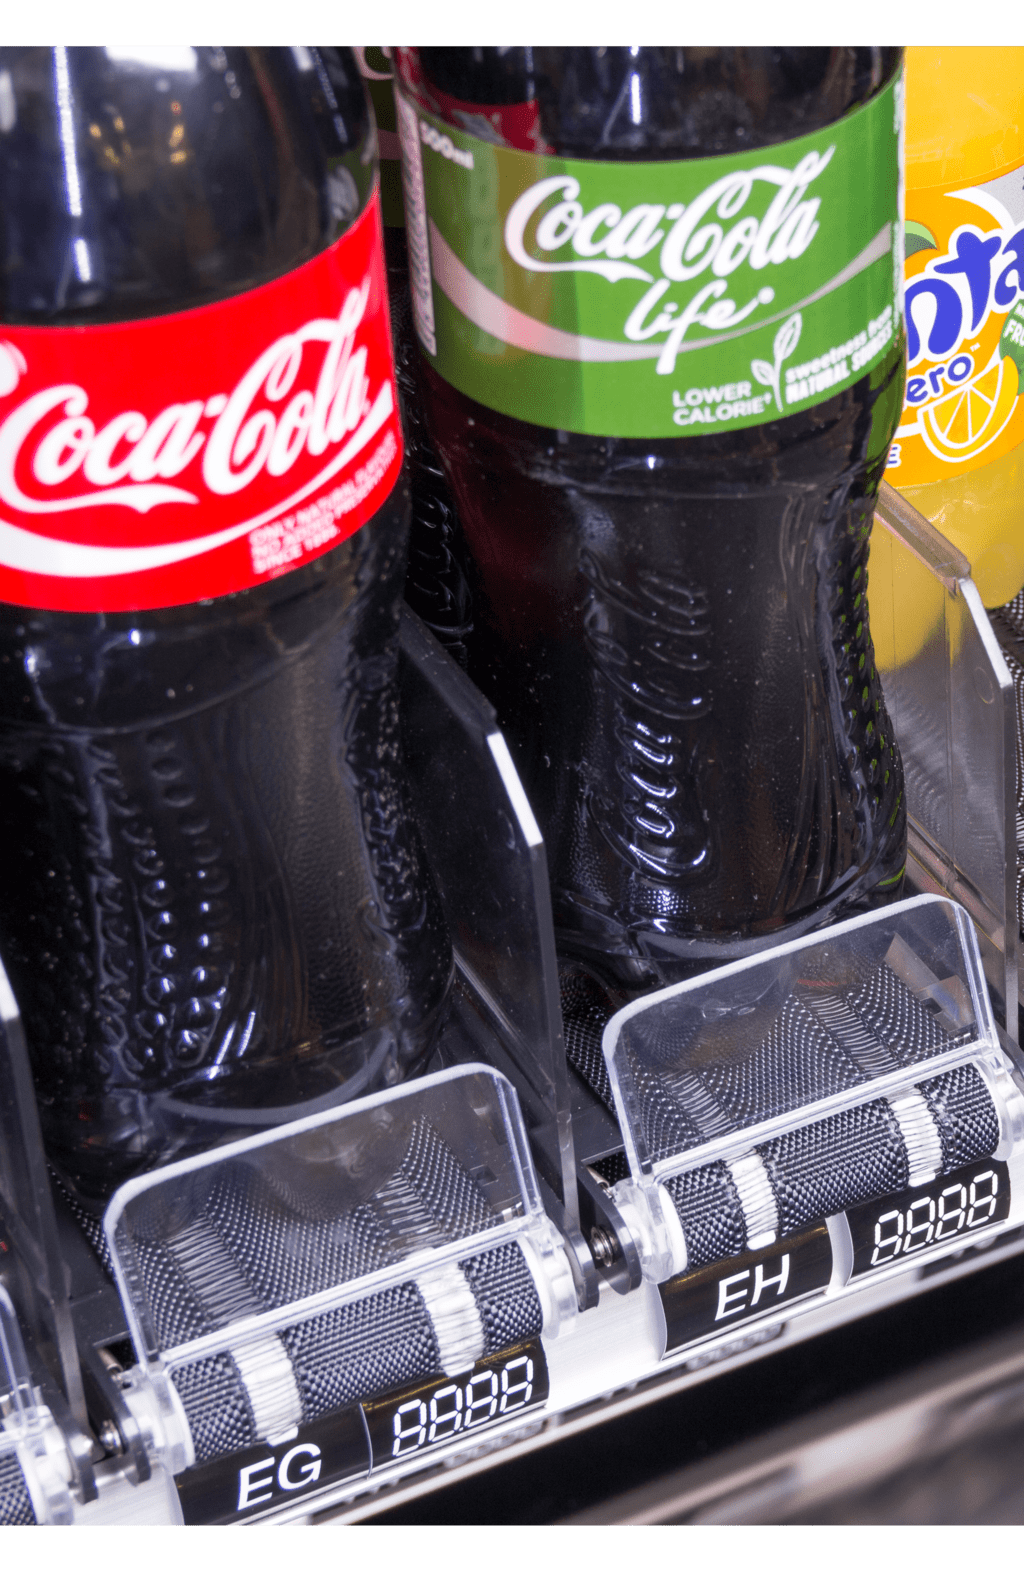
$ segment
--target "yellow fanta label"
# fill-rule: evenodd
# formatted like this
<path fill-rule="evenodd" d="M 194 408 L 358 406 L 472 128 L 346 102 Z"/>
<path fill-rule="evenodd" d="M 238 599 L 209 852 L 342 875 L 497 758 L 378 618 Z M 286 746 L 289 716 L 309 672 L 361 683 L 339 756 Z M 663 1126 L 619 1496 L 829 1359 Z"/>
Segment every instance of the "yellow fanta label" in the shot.
<path fill-rule="evenodd" d="M 942 481 L 992 462 L 1024 442 L 1024 167 L 969 187 L 909 189 L 907 194 L 905 236 L 906 266 L 905 307 L 908 342 L 905 405 L 891 449 L 886 478 L 896 489 Z"/>

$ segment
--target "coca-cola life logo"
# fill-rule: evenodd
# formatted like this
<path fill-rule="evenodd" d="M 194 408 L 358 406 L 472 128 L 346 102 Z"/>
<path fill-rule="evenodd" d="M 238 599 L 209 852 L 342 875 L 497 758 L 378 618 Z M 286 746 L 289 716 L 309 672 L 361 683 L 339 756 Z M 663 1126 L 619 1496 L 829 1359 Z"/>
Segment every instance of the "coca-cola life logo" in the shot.
<path fill-rule="evenodd" d="M 385 500 L 401 468 L 402 449 L 389 328 L 377 197 L 343 238 L 308 263 L 260 288 L 193 311 L 130 323 L 55 329 L 9 327 L 0 347 L 0 600 L 59 610 L 123 610 L 175 605 L 250 587 L 301 565 L 355 533 Z"/>

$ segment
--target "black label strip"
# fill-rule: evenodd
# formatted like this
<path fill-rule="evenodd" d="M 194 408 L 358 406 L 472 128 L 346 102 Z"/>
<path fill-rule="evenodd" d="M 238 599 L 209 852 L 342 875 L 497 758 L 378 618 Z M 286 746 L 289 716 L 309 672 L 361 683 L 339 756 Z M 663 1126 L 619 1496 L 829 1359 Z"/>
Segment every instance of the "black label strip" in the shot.
<path fill-rule="evenodd" d="M 1006 1163 L 987 1159 L 923 1185 L 846 1211 L 854 1247 L 853 1277 L 884 1271 L 886 1267 L 917 1253 L 958 1240 L 962 1245 L 979 1231 L 1005 1220 L 1010 1213 L 1011 1193 L 1009 1171 Z"/>
<path fill-rule="evenodd" d="M 272 1448 L 265 1442 L 182 1472 L 175 1479 L 185 1523 L 202 1525 L 239 1523 L 327 1489 L 347 1479 L 368 1476 L 371 1470 L 417 1452 L 475 1435 L 485 1427 L 546 1403 L 549 1391 L 548 1370 L 540 1338 L 531 1338 L 477 1362 L 473 1368 L 457 1376 L 430 1378 L 361 1404 L 354 1404 L 299 1428 L 293 1437 Z"/>
<path fill-rule="evenodd" d="M 826 1225 L 822 1222 L 775 1243 L 670 1279 L 659 1286 L 668 1329 L 666 1353 L 699 1339 L 735 1328 L 746 1320 L 828 1287 L 833 1269 L 832 1245 Z"/>
<path fill-rule="evenodd" d="M 371 1443 L 374 1469 L 425 1449 L 440 1447 L 460 1437 L 480 1432 L 485 1426 L 545 1404 L 549 1390 L 548 1368 L 539 1338 L 531 1338 L 478 1362 L 473 1369 L 452 1377 L 440 1377 L 363 1404 Z"/>
<path fill-rule="evenodd" d="M 175 1477 L 185 1524 L 222 1524 L 240 1522 L 349 1478 L 366 1475 L 370 1466 L 365 1424 L 358 1405 L 353 1405 L 299 1428 L 294 1438 L 273 1448 L 264 1443 L 184 1471 Z"/>

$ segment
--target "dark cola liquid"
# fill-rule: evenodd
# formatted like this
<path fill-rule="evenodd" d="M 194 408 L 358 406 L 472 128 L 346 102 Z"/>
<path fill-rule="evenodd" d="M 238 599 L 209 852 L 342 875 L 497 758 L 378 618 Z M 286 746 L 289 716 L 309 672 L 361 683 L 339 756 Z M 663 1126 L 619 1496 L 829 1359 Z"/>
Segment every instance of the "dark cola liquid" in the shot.
<path fill-rule="evenodd" d="M 405 251 L 405 230 L 399 138 L 394 110 L 393 65 L 379 45 L 355 49 L 377 117 L 386 259 L 394 361 L 405 442 L 405 479 L 410 490 L 409 561 L 405 575 L 405 600 L 459 663 L 466 663 L 466 637 L 472 625 L 472 599 L 464 568 L 466 550 L 449 488 L 426 430 L 417 343 L 409 295 L 409 257 Z"/>
<path fill-rule="evenodd" d="M 867 620 L 866 567 L 873 506 L 899 411 L 903 378 L 902 340 L 884 367 L 806 413 L 715 437 L 637 440 L 557 432 L 505 417 L 462 395 L 423 363 L 432 435 L 453 489 L 478 580 L 469 669 L 496 706 L 546 840 L 560 949 L 603 968 L 622 989 L 671 980 L 846 912 L 898 897 L 907 843 L 901 767 L 875 669 Z M 609 160 L 681 159 L 758 148 L 826 126 L 880 90 L 898 69 L 898 51 L 872 49 L 420 49 L 424 84 L 473 107 L 536 106 L 535 134 L 558 155 Z"/>
<path fill-rule="evenodd" d="M 466 643 L 472 628 L 472 597 L 465 543 L 448 483 L 431 441 L 424 411 L 423 370 L 419 359 L 410 298 L 407 250 L 404 230 L 388 226 L 385 231 L 389 299 L 396 370 L 406 448 L 406 476 L 410 493 L 411 513 L 405 599 L 462 667 L 468 662 Z"/>
<path fill-rule="evenodd" d="M 123 1178 L 182 1153 L 400 1079 L 424 1063 L 451 977 L 451 945 L 409 811 L 401 764 L 395 678 L 408 506 L 400 489 L 371 520 L 329 555 L 248 592 L 171 609 L 92 615 L 0 606 L 0 952 L 25 1017 L 47 1150 L 82 1199 L 101 1200 Z M 93 49 L 49 50 L 0 50 L 3 319 L 12 324 L 74 325 L 149 316 L 197 306 L 259 285 L 306 261 L 349 227 L 369 199 L 375 166 L 366 156 L 369 109 L 349 52 L 197 48 L 135 61 Z M 73 138 L 81 214 L 70 216 L 64 180 L 67 139 Z M 89 242 L 89 279 L 76 270 L 75 237 Z"/>
<path fill-rule="evenodd" d="M 460 665 L 467 661 L 465 641 L 472 624 L 472 598 L 465 571 L 466 553 L 449 487 L 429 437 L 425 417 L 416 335 L 412 314 L 393 83 L 393 69 L 389 56 L 378 48 L 356 51 L 372 99 L 379 133 L 385 248 L 395 366 L 405 442 L 405 475 L 409 487 L 411 511 L 405 599 Z"/>

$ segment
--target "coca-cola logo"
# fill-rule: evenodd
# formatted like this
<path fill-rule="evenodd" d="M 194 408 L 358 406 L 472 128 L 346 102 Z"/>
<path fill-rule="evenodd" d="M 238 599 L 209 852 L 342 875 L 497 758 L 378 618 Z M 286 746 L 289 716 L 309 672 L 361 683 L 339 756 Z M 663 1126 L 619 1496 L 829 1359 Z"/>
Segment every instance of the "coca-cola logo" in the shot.
<path fill-rule="evenodd" d="M 31 581 L 86 581 L 138 576 L 146 585 L 124 593 L 125 604 L 184 600 L 242 587 L 301 563 L 357 529 L 388 494 L 401 461 L 378 216 L 374 206 L 337 244 L 295 271 L 248 293 L 199 310 L 133 323 L 80 328 L 19 328 L 0 341 L 0 598 L 18 600 Z M 180 564 L 171 598 L 149 576 Z M 21 577 L 16 588 L 2 577 L 3 565 Z M 113 598 L 106 590 L 96 594 L 98 606 Z"/>
<path fill-rule="evenodd" d="M 587 272 L 600 274 L 613 283 L 627 277 L 650 283 L 655 279 L 652 271 L 622 261 L 648 259 L 660 243 L 657 272 L 669 281 L 690 281 L 710 269 L 716 278 L 727 277 L 747 260 L 756 271 L 803 256 L 819 230 L 820 197 L 803 198 L 809 186 L 826 172 L 836 148 L 832 144 L 822 154 L 811 150 L 791 169 L 777 165 L 760 165 L 728 172 L 684 204 L 640 203 L 623 214 L 617 205 L 580 200 L 580 181 L 569 175 L 548 176 L 527 188 L 509 209 L 504 226 L 504 241 L 513 260 L 533 272 Z M 566 248 L 578 257 L 554 262 L 543 257 Z M 543 208 L 558 193 L 562 202 Z M 770 201 L 764 197 L 758 183 L 769 189 Z"/>
<path fill-rule="evenodd" d="M 367 349 L 355 343 L 369 297 L 369 279 L 348 294 L 337 320 L 313 319 L 293 333 L 278 338 L 254 360 L 230 393 L 172 403 L 151 419 L 137 410 L 124 410 L 98 426 L 89 412 L 89 395 L 81 385 L 64 383 L 46 387 L 23 400 L 0 426 L 0 497 L 9 507 L 31 514 L 65 513 L 74 509 L 116 504 L 144 513 L 160 504 L 196 504 L 196 493 L 160 482 L 174 480 L 201 454 L 202 482 L 219 497 L 237 494 L 262 471 L 275 478 L 287 475 L 304 451 L 316 458 L 351 434 L 370 413 Z M 29 367 L 19 349 L 8 342 L 0 366 L 0 389 L 10 394 Z M 322 344 L 323 354 L 315 389 L 294 390 L 306 343 Z M 18 485 L 19 474 L 44 487 L 63 488 L 58 497 L 34 497 Z M 206 419 L 215 421 L 209 429 L 199 428 Z M 390 384 L 381 389 L 390 401 Z"/>

